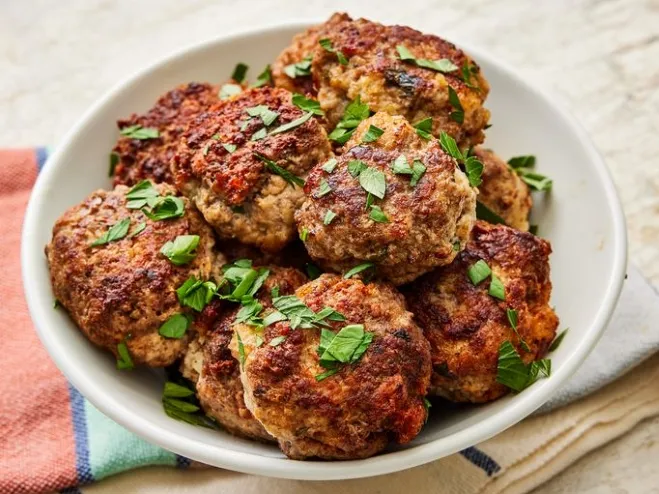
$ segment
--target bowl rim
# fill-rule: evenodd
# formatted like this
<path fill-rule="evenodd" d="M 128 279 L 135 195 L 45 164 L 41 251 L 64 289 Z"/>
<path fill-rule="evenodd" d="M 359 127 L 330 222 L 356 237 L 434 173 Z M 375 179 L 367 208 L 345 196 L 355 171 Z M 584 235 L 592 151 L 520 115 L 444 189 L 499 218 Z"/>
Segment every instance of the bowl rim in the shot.
<path fill-rule="evenodd" d="M 581 365 L 600 338 L 614 310 L 622 288 L 627 262 L 627 245 L 624 213 L 609 171 L 586 132 L 573 116 L 544 91 L 529 83 L 508 65 L 480 49 L 460 41 L 459 46 L 478 60 L 486 60 L 545 103 L 580 141 L 593 165 L 611 209 L 613 228 L 613 262 L 605 293 L 595 317 L 581 339 L 563 363 L 541 387 L 535 386 L 525 390 L 520 399 L 476 424 L 447 436 L 414 447 L 360 460 L 325 462 L 308 461 L 300 462 L 215 447 L 157 426 L 142 417 L 124 403 L 98 388 L 87 374 L 79 371 L 74 359 L 67 358 L 66 347 L 48 329 L 49 313 L 30 296 L 31 288 L 42 281 L 39 264 L 43 262 L 43 247 L 32 240 L 40 224 L 39 213 L 44 206 L 41 196 L 61 167 L 60 157 L 83 128 L 120 93 L 161 66 L 212 47 L 282 30 L 302 30 L 323 20 L 298 19 L 272 24 L 266 27 L 249 28 L 188 45 L 148 65 L 118 83 L 93 104 L 67 133 L 48 160 L 35 182 L 25 214 L 21 242 L 21 260 L 24 289 L 29 311 L 41 340 L 53 360 L 69 381 L 100 411 L 130 431 L 161 447 L 200 462 L 240 472 L 286 479 L 331 480 L 359 478 L 391 473 L 421 465 L 482 442 L 515 424 L 541 406 Z"/>

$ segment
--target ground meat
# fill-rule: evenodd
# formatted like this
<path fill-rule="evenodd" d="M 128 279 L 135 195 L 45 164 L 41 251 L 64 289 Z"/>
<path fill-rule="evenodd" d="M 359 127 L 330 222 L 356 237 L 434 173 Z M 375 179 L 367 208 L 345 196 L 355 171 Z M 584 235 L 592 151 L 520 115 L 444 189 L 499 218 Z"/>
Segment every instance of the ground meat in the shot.
<path fill-rule="evenodd" d="M 180 147 L 172 162 L 177 188 L 194 202 L 205 218 L 222 238 L 233 239 L 270 251 L 278 251 L 295 237 L 294 211 L 303 202 L 304 194 L 299 185 L 293 185 L 275 171 L 267 167 L 261 156 L 273 162 L 286 172 L 303 179 L 313 165 L 330 157 L 331 151 L 325 131 L 314 118 L 285 132 L 271 133 L 277 127 L 302 117 L 306 113 L 291 103 L 291 94 L 286 90 L 264 87 L 251 89 L 219 103 L 193 121 L 186 132 Z M 248 115 L 248 109 L 264 106 L 278 115 L 267 129 L 261 117 Z M 266 131 L 270 134 L 258 140 Z"/>
<path fill-rule="evenodd" d="M 491 225 L 479 220 L 473 230 L 470 242 L 451 265 L 438 269 L 414 282 L 405 292 L 409 305 L 431 346 L 433 369 L 431 393 L 458 402 L 487 402 L 498 398 L 508 391 L 506 387 L 496 382 L 498 351 L 502 343 L 509 339 L 526 363 L 542 358 L 555 336 L 559 320 L 549 304 L 551 285 L 548 259 L 552 249 L 548 242 L 529 233 L 518 231 L 503 225 Z M 505 302 L 488 295 L 489 279 L 474 287 L 467 275 L 467 269 L 480 259 L 484 259 L 505 287 Z M 506 312 L 508 308 L 516 310 L 518 315 L 518 331 L 531 351 L 525 351 L 510 325 Z"/>
<path fill-rule="evenodd" d="M 360 360 L 352 364 L 346 364 L 335 374 L 319 382 L 315 377 L 326 371 L 319 363 L 318 349 L 320 337 L 319 329 L 292 329 L 287 320 L 267 326 L 262 334 L 265 343 L 259 347 L 255 346 L 256 331 L 250 326 L 239 324 L 234 327 L 241 339 L 245 357 L 241 378 L 245 389 L 245 404 L 270 434 L 276 437 L 283 452 L 291 458 L 356 459 L 370 456 L 379 452 L 391 441 L 406 443 L 418 434 L 426 419 L 424 400 L 431 370 L 428 343 L 406 310 L 403 297 L 390 285 L 382 283 L 365 284 L 357 279 L 346 280 L 338 276 L 326 274 L 296 290 L 296 296 L 315 313 L 328 306 L 345 315 L 344 322 L 327 321 L 334 332 L 349 324 L 362 324 L 366 332 L 373 335 L 373 339 Z M 230 347 L 235 358 L 240 358 L 239 346 L 235 335 Z M 286 337 L 280 345 L 272 346 L 273 338 Z"/>
<path fill-rule="evenodd" d="M 409 282 L 436 267 L 450 263 L 467 241 L 475 216 L 475 190 L 471 188 L 465 175 L 450 156 L 442 150 L 437 140 L 426 141 L 420 137 L 404 118 L 379 113 L 360 124 L 331 173 L 318 164 L 310 174 L 305 185 L 306 200 L 296 215 L 300 235 L 306 238 L 305 244 L 311 257 L 330 270 L 345 271 L 363 262 L 374 262 L 378 275 L 397 285 Z M 373 204 L 384 212 L 388 222 L 377 222 L 372 218 L 373 210 L 366 207 L 367 193 L 349 167 L 357 159 L 372 169 L 380 170 L 386 178 L 386 192 L 383 199 L 374 198 Z M 395 173 L 391 164 L 403 154 L 410 167 L 416 159 L 423 163 L 425 171 L 415 186 L 411 186 L 411 175 Z M 385 131 L 375 142 L 363 143 L 363 137 L 371 124 Z M 325 220 L 328 210 L 336 215 L 329 225 Z M 326 183 L 332 191 L 322 194 L 322 187 Z"/>
<path fill-rule="evenodd" d="M 210 84 L 192 82 L 179 86 L 163 95 L 149 111 L 142 115 L 134 114 L 130 117 L 116 122 L 120 130 L 137 125 L 146 128 L 153 128 L 158 130 L 159 137 L 147 139 L 137 139 L 121 136 L 113 149 L 117 156 L 118 161 L 114 169 L 114 184 L 133 185 L 146 178 L 158 183 L 163 182 L 172 183 L 172 176 L 170 170 L 170 161 L 178 146 L 178 142 L 189 121 L 200 114 L 218 100 L 218 87 Z"/>
<path fill-rule="evenodd" d="M 175 291 L 191 275 L 204 279 L 212 276 L 217 254 L 213 252 L 214 240 L 213 232 L 203 221 L 200 214 L 184 199 L 185 213 L 181 218 L 152 221 L 139 210 L 125 208 L 127 187 L 118 185 L 113 191 L 95 191 L 80 204 L 66 211 L 54 224 L 52 242 L 46 247 L 54 295 L 86 336 L 94 343 L 117 355 L 117 345 L 124 341 L 134 363 L 158 367 L 172 364 L 183 354 L 188 343 L 189 333 L 181 339 L 172 339 L 161 336 L 158 331 L 161 325 L 176 313 L 191 313 L 179 304 Z M 160 253 L 161 246 L 180 235 L 199 235 L 200 239 L 194 260 L 182 266 L 176 266 Z M 127 217 L 131 220 L 130 231 L 123 239 L 98 246 L 90 246 L 111 227 Z M 171 195 L 175 190 L 163 184 L 157 187 L 161 195 Z M 142 232 L 131 238 L 131 234 L 141 222 L 146 225 Z"/>
<path fill-rule="evenodd" d="M 405 26 L 386 26 L 363 19 L 353 20 L 345 14 L 335 14 L 325 23 L 295 37 L 293 44 L 282 52 L 274 65 L 275 84 L 300 92 L 308 92 L 317 96 L 331 129 L 339 122 L 349 102 L 359 97 L 373 112 L 382 111 L 407 118 L 413 124 L 429 117 L 433 119 L 433 132 L 437 137 L 442 130 L 453 137 L 461 147 L 478 144 L 484 140 L 483 130 L 489 119 L 489 111 L 482 106 L 489 92 L 489 86 L 477 64 L 453 44 L 433 35 L 427 35 Z M 446 59 L 457 68 L 444 73 L 415 65 L 412 61 L 402 61 L 397 51 L 397 45 L 403 45 L 417 59 L 437 60 Z M 283 67 L 302 60 L 312 54 L 311 85 L 308 77 L 290 78 L 283 71 Z M 340 51 L 348 60 L 346 66 L 340 63 L 336 53 L 324 49 L 317 41 L 324 38 L 329 39 L 334 50 Z M 462 110 L 449 100 L 449 87 L 454 90 Z"/>
<path fill-rule="evenodd" d="M 478 147 L 473 151 L 483 164 L 482 184 L 478 187 L 479 191 L 478 200 L 503 219 L 507 225 L 522 231 L 529 231 L 529 215 L 532 205 L 532 199 L 529 188 L 504 160 L 500 158 L 491 150 Z"/>
<path fill-rule="evenodd" d="M 253 439 L 269 441 L 274 441 L 244 405 L 243 391 L 237 360 L 233 358 L 228 347 L 233 334 L 233 327 L 238 308 L 229 307 L 223 310 L 218 300 L 206 307 L 196 324 L 197 336 L 190 346 L 182 367 L 183 375 L 195 382 L 198 397 L 206 414 L 213 418 L 231 433 Z M 308 280 L 299 270 L 269 265 L 265 266 L 271 271 L 269 277 L 257 294 L 257 298 L 264 308 L 272 308 L 271 291 L 275 286 L 279 288 L 280 295 L 290 295 Z"/>

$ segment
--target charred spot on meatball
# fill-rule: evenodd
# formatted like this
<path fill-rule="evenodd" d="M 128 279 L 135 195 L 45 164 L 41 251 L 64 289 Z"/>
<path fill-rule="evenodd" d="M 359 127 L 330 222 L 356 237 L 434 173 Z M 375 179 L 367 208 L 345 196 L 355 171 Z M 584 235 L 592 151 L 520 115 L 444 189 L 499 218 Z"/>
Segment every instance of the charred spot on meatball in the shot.
<path fill-rule="evenodd" d="M 341 316 L 325 319 L 323 324 L 301 329 L 292 319 L 280 320 L 267 326 L 262 333 L 247 325 L 237 324 L 231 346 L 233 356 L 242 361 L 241 377 L 245 390 L 245 404 L 269 433 L 276 438 L 283 452 L 291 458 L 353 459 L 371 456 L 384 449 L 390 441 L 408 443 L 419 433 L 426 419 L 424 400 L 431 370 L 428 344 L 406 308 L 403 297 L 390 285 L 382 283 L 365 284 L 360 280 L 326 274 L 297 289 L 294 302 L 314 314 L 330 309 L 338 312 Z M 321 326 L 325 343 L 329 334 L 336 338 L 345 329 L 356 325 L 361 333 L 360 347 L 367 340 L 358 358 L 340 365 L 329 372 L 321 360 Z M 257 336 L 263 338 L 263 344 L 257 345 Z"/>
<path fill-rule="evenodd" d="M 185 132 L 179 150 L 171 161 L 177 188 L 192 200 L 207 221 L 223 239 L 232 239 L 272 252 L 280 250 L 295 237 L 294 211 L 302 203 L 304 196 L 301 186 L 309 170 L 317 163 L 331 157 L 331 149 L 325 131 L 311 115 L 291 103 L 291 93 L 285 90 L 262 87 L 247 90 L 214 106 L 193 121 Z"/>
<path fill-rule="evenodd" d="M 482 182 L 479 186 L 478 200 L 488 208 L 503 219 L 507 225 L 522 231 L 528 231 L 529 227 L 528 219 L 532 205 L 532 198 L 528 185 L 513 171 L 509 165 L 492 151 L 479 146 L 474 149 L 474 153 L 483 164 Z"/>
<path fill-rule="evenodd" d="M 158 221 L 150 220 L 140 209 L 128 209 L 126 195 L 129 189 L 118 185 L 113 191 L 95 191 L 80 204 L 66 211 L 55 223 L 52 239 L 46 249 L 54 295 L 89 340 L 119 357 L 118 345 L 125 345 L 133 363 L 159 367 L 170 365 L 183 355 L 190 338 L 189 330 L 179 338 L 162 336 L 158 330 L 173 316 L 190 314 L 190 309 L 181 306 L 177 298 L 176 290 L 191 276 L 206 280 L 211 276 L 218 255 L 214 251 L 214 234 L 186 199 L 180 199 L 184 207 L 182 216 Z M 198 243 L 186 263 L 176 265 L 161 252 L 164 245 L 180 236 L 198 235 Z M 161 196 L 172 195 L 175 191 L 169 185 L 161 184 L 154 188 Z"/>
<path fill-rule="evenodd" d="M 526 364 L 544 357 L 555 335 L 559 320 L 549 304 L 551 289 L 549 262 L 551 248 L 548 242 L 529 233 L 519 231 L 503 225 L 492 225 L 478 220 L 473 230 L 470 241 L 453 263 L 429 273 L 406 288 L 405 293 L 409 305 L 430 344 L 433 368 L 430 393 L 458 402 L 482 403 L 494 400 L 507 393 L 508 388 L 496 381 L 499 347 L 510 340 Z M 468 275 L 468 269 L 480 260 L 484 261 L 504 286 L 505 301 L 489 295 L 489 280 L 475 285 Z M 517 334 L 513 329 L 507 315 L 508 308 L 517 312 Z"/>
<path fill-rule="evenodd" d="M 436 137 L 443 131 L 455 139 L 461 148 L 479 144 L 485 139 L 483 131 L 489 119 L 489 111 L 482 106 L 489 92 L 489 86 L 477 64 L 456 46 L 436 36 L 424 34 L 406 26 L 387 26 L 364 19 L 353 20 L 345 14 L 335 14 L 325 23 L 314 27 L 294 38 L 293 44 L 282 52 L 274 66 L 276 70 L 275 85 L 295 91 L 309 93 L 316 96 L 327 116 L 328 128 L 332 130 L 341 119 L 348 104 L 358 98 L 374 112 L 382 111 L 406 117 L 412 124 L 432 117 L 432 132 Z M 283 70 L 310 58 L 311 62 L 308 76 L 292 77 Z M 319 44 L 323 39 L 326 46 L 332 46 L 329 50 Z M 400 50 L 407 56 L 402 57 Z"/>
<path fill-rule="evenodd" d="M 317 165 L 309 175 L 305 187 L 307 198 L 296 214 L 300 234 L 311 257 L 328 270 L 344 272 L 363 262 L 373 263 L 377 274 L 397 285 L 407 283 L 436 267 L 450 263 L 467 241 L 475 218 L 476 193 L 454 160 L 443 151 L 436 140 L 426 141 L 417 135 L 414 128 L 402 117 L 393 117 L 385 113 L 379 113 L 361 123 L 346 146 L 346 151 L 329 167 L 325 164 Z M 377 127 L 382 133 L 375 141 L 365 142 L 370 127 Z"/>
<path fill-rule="evenodd" d="M 151 180 L 157 183 L 173 183 L 170 167 L 170 162 L 178 146 L 179 140 L 190 121 L 218 101 L 218 87 L 210 84 L 193 82 L 179 86 L 163 95 L 149 111 L 142 115 L 134 114 L 126 119 L 119 120 L 117 124 L 122 134 L 112 151 L 111 160 L 117 161 L 113 165 L 114 185 L 123 185 L 132 186 L 145 179 Z"/>

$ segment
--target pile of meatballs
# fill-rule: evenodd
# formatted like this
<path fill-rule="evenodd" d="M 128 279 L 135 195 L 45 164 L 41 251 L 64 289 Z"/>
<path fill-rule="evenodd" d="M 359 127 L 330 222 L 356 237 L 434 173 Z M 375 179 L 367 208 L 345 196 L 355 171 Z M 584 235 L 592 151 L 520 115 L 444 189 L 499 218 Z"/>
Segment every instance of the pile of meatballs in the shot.
<path fill-rule="evenodd" d="M 121 370 L 140 365 L 176 369 L 189 382 L 170 387 L 169 407 L 183 416 L 198 404 L 200 413 L 234 435 L 277 444 L 290 459 L 358 459 L 379 453 L 390 443 L 406 443 L 417 437 L 428 418 L 428 398 L 433 398 L 433 413 L 441 414 L 445 402 L 486 403 L 511 391 L 497 380 L 499 349 L 508 340 L 527 365 L 546 356 L 559 322 L 550 305 L 549 243 L 528 232 L 532 200 L 528 187 L 503 159 L 481 146 L 490 115 L 483 105 L 490 89 L 477 63 L 451 43 L 403 26 L 387 26 L 337 13 L 326 22 L 297 35 L 255 84 L 246 84 L 242 64 L 226 84 L 188 83 L 167 92 L 146 113 L 118 121 L 120 136 L 111 154 L 114 189 L 97 191 L 59 217 L 46 250 L 55 297 L 91 342 L 113 353 Z M 467 271 L 483 260 L 506 296 L 492 296 L 489 282 L 474 283 Z M 477 204 L 486 206 L 500 220 L 494 224 L 477 218 Z M 516 311 L 516 327 L 512 328 L 509 311 Z"/>

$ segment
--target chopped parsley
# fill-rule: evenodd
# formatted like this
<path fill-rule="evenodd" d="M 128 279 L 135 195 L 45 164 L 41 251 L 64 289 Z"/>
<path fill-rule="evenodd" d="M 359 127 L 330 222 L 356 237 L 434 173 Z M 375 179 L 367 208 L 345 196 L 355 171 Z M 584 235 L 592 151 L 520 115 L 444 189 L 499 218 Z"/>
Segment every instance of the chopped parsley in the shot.
<path fill-rule="evenodd" d="M 271 68 L 269 64 L 268 64 L 261 73 L 257 76 L 257 80 L 253 87 L 260 87 L 267 84 L 271 83 L 272 77 Z"/>
<path fill-rule="evenodd" d="M 499 352 L 496 381 L 517 392 L 521 392 L 536 381 L 542 375 L 549 377 L 551 373 L 551 359 L 545 359 L 534 361 L 529 364 L 525 364 L 516 350 L 510 341 L 505 341 L 500 345 Z"/>
<path fill-rule="evenodd" d="M 272 339 L 268 344 L 268 345 L 272 347 L 276 347 L 278 346 L 286 340 L 286 336 L 281 335 Z"/>
<path fill-rule="evenodd" d="M 426 168 L 420 160 L 414 158 L 413 164 L 411 168 L 405 156 L 401 154 L 393 161 L 391 166 L 392 170 L 395 174 L 410 175 L 410 185 L 414 187 L 425 173 Z"/>
<path fill-rule="evenodd" d="M 448 59 L 444 58 L 436 60 L 422 59 L 415 58 L 409 50 L 403 45 L 397 45 L 396 47 L 399 57 L 402 61 L 409 61 L 415 63 L 418 67 L 426 68 L 443 73 L 449 73 L 459 69 L 458 67 Z"/>
<path fill-rule="evenodd" d="M 282 177 L 284 180 L 292 185 L 296 185 L 301 187 L 304 186 L 304 181 L 302 178 L 298 177 L 287 170 L 281 167 L 275 162 L 258 153 L 255 153 L 255 156 L 265 163 L 265 165 L 268 170 Z"/>
<path fill-rule="evenodd" d="M 319 198 L 324 196 L 332 192 L 331 186 L 330 185 L 328 181 L 324 179 L 322 179 L 319 186 L 318 191 L 316 194 L 316 197 Z"/>
<path fill-rule="evenodd" d="M 529 233 L 533 234 L 533 235 L 537 236 L 538 234 L 539 225 L 535 224 L 531 224 L 529 227 Z"/>
<path fill-rule="evenodd" d="M 449 118 L 454 121 L 461 124 L 464 122 L 464 109 L 456 92 L 451 86 L 448 86 L 449 102 L 454 109 L 454 111 L 450 113 Z"/>
<path fill-rule="evenodd" d="M 306 242 L 307 241 L 309 232 L 307 228 L 303 228 L 301 232 L 299 233 L 299 237 L 302 242 Z"/>
<path fill-rule="evenodd" d="M 117 344 L 117 355 L 118 353 L 116 364 L 117 369 L 122 370 L 130 370 L 134 368 L 134 364 L 131 357 L 126 344 L 124 341 Z"/>
<path fill-rule="evenodd" d="M 249 259 L 240 259 L 222 267 L 224 277 L 224 281 L 221 285 L 222 291 L 219 295 L 220 298 L 236 302 L 246 303 L 251 302 L 251 300 L 262 286 L 269 275 L 269 270 L 264 268 L 254 269 L 252 263 Z"/>
<path fill-rule="evenodd" d="M 547 191 L 551 190 L 553 183 L 552 179 L 531 170 L 536 165 L 536 157 L 532 155 L 516 156 L 508 160 L 508 163 L 511 168 L 532 190 L 539 191 Z"/>
<path fill-rule="evenodd" d="M 306 329 L 322 326 L 327 326 L 325 320 L 338 321 L 342 321 L 346 319 L 342 314 L 328 307 L 325 308 L 316 314 L 301 300 L 292 294 L 285 296 L 273 297 L 272 302 L 275 310 L 266 316 L 263 322 L 265 327 L 280 321 L 288 320 L 291 328 L 295 329 L 299 328 Z"/>
<path fill-rule="evenodd" d="M 367 104 L 362 104 L 359 95 L 355 100 L 349 103 L 346 108 L 343 116 L 333 131 L 328 135 L 329 139 L 341 144 L 345 144 L 351 137 L 359 123 L 369 117 L 371 112 Z"/>
<path fill-rule="evenodd" d="M 330 158 L 322 167 L 322 169 L 329 174 L 333 173 L 334 169 L 336 168 L 337 162 L 336 158 Z"/>
<path fill-rule="evenodd" d="M 527 352 L 531 351 L 528 345 L 522 337 L 518 331 L 518 314 L 517 310 L 508 308 L 506 311 L 507 318 L 511 327 L 519 339 L 520 341 L 520 346 Z"/>
<path fill-rule="evenodd" d="M 476 213 L 477 219 L 483 220 L 488 222 L 492 224 L 506 224 L 505 220 L 495 213 L 481 202 L 477 200 L 476 209 Z"/>
<path fill-rule="evenodd" d="M 324 225 L 328 225 L 332 223 L 332 222 L 336 217 L 338 215 L 331 210 L 328 210 L 325 215 L 323 221 Z"/>
<path fill-rule="evenodd" d="M 192 275 L 176 290 L 178 299 L 181 305 L 189 307 L 200 313 L 211 300 L 217 289 L 216 284 L 211 281 L 203 281 Z"/>
<path fill-rule="evenodd" d="M 279 117 L 279 113 L 274 111 L 270 109 L 265 105 L 259 105 L 252 107 L 248 108 L 245 110 L 250 117 L 260 117 L 265 126 L 269 126 Z"/>
<path fill-rule="evenodd" d="M 476 187 L 482 183 L 482 177 L 483 165 L 475 156 L 471 156 L 468 151 L 463 154 L 458 147 L 454 139 L 445 132 L 441 132 L 439 138 L 442 149 L 457 161 L 461 165 L 463 166 L 471 186 Z"/>
<path fill-rule="evenodd" d="M 232 153 L 236 151 L 237 147 L 236 145 L 229 143 L 222 143 L 222 145 L 227 152 L 231 154 Z"/>
<path fill-rule="evenodd" d="M 291 78 L 294 78 L 308 76 L 311 74 L 311 68 L 312 56 L 308 55 L 300 62 L 288 65 L 283 69 L 286 75 L 287 75 Z"/>
<path fill-rule="evenodd" d="M 228 83 L 221 86 L 218 97 L 222 100 L 225 100 L 242 93 L 242 89 L 241 85 Z"/>
<path fill-rule="evenodd" d="M 116 166 L 119 162 L 120 158 L 119 154 L 115 152 L 111 152 L 109 156 L 109 177 L 113 177 L 114 175 Z"/>
<path fill-rule="evenodd" d="M 248 65 L 242 63 L 238 63 L 235 67 L 231 77 L 235 82 L 241 83 L 244 81 L 249 67 Z"/>
<path fill-rule="evenodd" d="M 142 208 L 143 213 L 151 220 L 156 221 L 180 217 L 184 215 L 185 205 L 181 198 L 174 196 L 166 196 L 164 197 L 159 197 L 146 201 L 151 208 Z"/>
<path fill-rule="evenodd" d="M 187 264 L 197 256 L 195 251 L 199 243 L 200 237 L 197 235 L 179 235 L 173 241 L 169 241 L 163 245 L 159 251 L 175 265 L 179 266 Z"/>
<path fill-rule="evenodd" d="M 120 131 L 121 135 L 132 139 L 143 140 L 158 138 L 159 136 L 159 132 L 157 128 L 147 127 L 143 127 L 140 125 L 133 125 L 131 126 L 122 128 Z"/>
<path fill-rule="evenodd" d="M 368 269 L 374 268 L 375 264 L 371 262 L 365 262 L 354 267 L 344 274 L 344 279 L 349 279 L 358 274 Z"/>
<path fill-rule="evenodd" d="M 217 429 L 217 426 L 213 419 L 209 418 L 201 412 L 200 405 L 193 390 L 182 384 L 184 379 L 180 379 L 181 383 L 166 381 L 164 388 L 162 398 L 163 409 L 168 416 L 172 418 L 192 425 L 210 428 Z"/>
<path fill-rule="evenodd" d="M 305 271 L 307 275 L 310 280 L 314 280 L 318 278 L 322 273 L 322 270 L 316 265 L 312 263 L 308 263 L 306 264 L 305 265 Z"/>
<path fill-rule="evenodd" d="M 492 272 L 490 267 L 488 265 L 484 260 L 481 259 L 468 268 L 467 274 L 473 285 L 478 285 L 488 277 L 489 277 Z"/>
<path fill-rule="evenodd" d="M 476 187 L 480 185 L 482 181 L 483 164 L 474 156 L 468 156 L 464 161 L 465 171 L 467 175 L 470 185 Z"/>
<path fill-rule="evenodd" d="M 179 339 L 184 336 L 189 326 L 191 321 L 189 316 L 181 313 L 177 313 L 168 318 L 159 328 L 159 334 L 164 337 L 172 339 Z"/>
<path fill-rule="evenodd" d="M 340 364 L 353 364 L 359 361 L 367 350 L 373 339 L 373 334 L 365 331 L 363 324 L 352 324 L 344 327 L 336 334 L 331 331 L 325 329 L 321 329 L 321 339 L 317 350 L 320 365 L 329 370 L 316 376 L 316 381 L 321 381 L 337 372 Z M 328 371 L 334 371 L 329 374 Z"/>
<path fill-rule="evenodd" d="M 548 351 L 554 351 L 559 347 L 565 336 L 569 330 L 569 328 L 561 332 L 553 341 L 550 346 Z"/>
<path fill-rule="evenodd" d="M 383 223 L 389 223 L 389 219 L 384 212 L 379 206 L 375 205 L 371 205 L 370 208 L 371 210 L 369 214 L 369 218 L 376 222 Z"/>
<path fill-rule="evenodd" d="M 263 127 L 257 131 L 253 134 L 250 140 L 253 141 L 257 141 L 263 139 L 267 136 L 267 131 L 265 127 Z"/>
<path fill-rule="evenodd" d="M 359 176 L 361 172 L 367 168 L 367 167 L 366 163 L 360 160 L 351 160 L 348 164 L 348 172 L 349 172 L 351 176 L 355 177 Z"/>
<path fill-rule="evenodd" d="M 465 60 L 463 65 L 461 69 L 461 78 L 467 87 L 480 91 L 478 87 L 472 84 L 471 79 L 472 75 L 476 73 L 478 69 L 474 66 L 470 65 L 468 60 Z"/>
<path fill-rule="evenodd" d="M 386 191 L 386 178 L 383 172 L 375 168 L 367 167 L 359 173 L 359 181 L 362 188 L 367 192 L 372 194 L 379 199 L 383 199 Z"/>
<path fill-rule="evenodd" d="M 239 360 L 241 369 L 244 369 L 245 359 L 246 361 L 246 356 L 243 342 L 241 337 L 239 331 L 236 330 L 235 333 L 236 336 L 239 355 Z"/>
<path fill-rule="evenodd" d="M 321 109 L 319 101 L 310 98 L 306 98 L 303 94 L 294 93 L 292 97 L 292 103 L 303 111 L 308 112 L 321 116 L 325 114 L 323 110 Z"/>
<path fill-rule="evenodd" d="M 313 112 L 308 112 L 300 117 L 292 121 L 285 124 L 281 125 L 273 130 L 272 130 L 271 134 L 277 134 L 285 132 L 302 125 L 306 122 L 313 116 Z"/>
<path fill-rule="evenodd" d="M 510 158 L 507 163 L 509 164 L 511 168 L 515 169 L 522 168 L 533 168 L 536 163 L 536 157 L 533 155 L 524 155 Z"/>
<path fill-rule="evenodd" d="M 496 275 L 492 274 L 489 289 L 488 291 L 489 295 L 500 300 L 505 300 L 505 287 L 501 281 Z"/>
<path fill-rule="evenodd" d="M 146 223 L 144 222 L 140 222 L 127 237 L 129 239 L 134 237 L 138 235 L 146 228 Z"/>
<path fill-rule="evenodd" d="M 426 118 L 420 121 L 414 125 L 416 132 L 419 136 L 426 140 L 430 140 L 433 136 L 432 135 L 432 131 L 433 121 L 431 117 Z"/>
<path fill-rule="evenodd" d="M 362 143 L 370 143 L 376 141 L 385 131 L 373 125 L 370 125 L 366 133 L 362 139 Z"/>
<path fill-rule="evenodd" d="M 130 209 L 140 209 L 148 204 L 148 201 L 156 198 L 160 195 L 157 190 L 149 180 L 143 180 L 131 188 L 126 195 L 127 203 L 126 207 Z"/>
<path fill-rule="evenodd" d="M 323 49 L 330 53 L 336 54 L 338 60 L 341 65 L 347 65 L 348 61 L 344 54 L 340 51 L 335 49 L 330 39 L 324 38 L 319 40 L 319 43 Z"/>
<path fill-rule="evenodd" d="M 117 241 L 123 238 L 127 235 L 131 222 L 130 218 L 124 218 L 112 226 L 100 237 L 94 241 L 91 245 L 93 247 L 104 245 L 114 241 Z"/>

